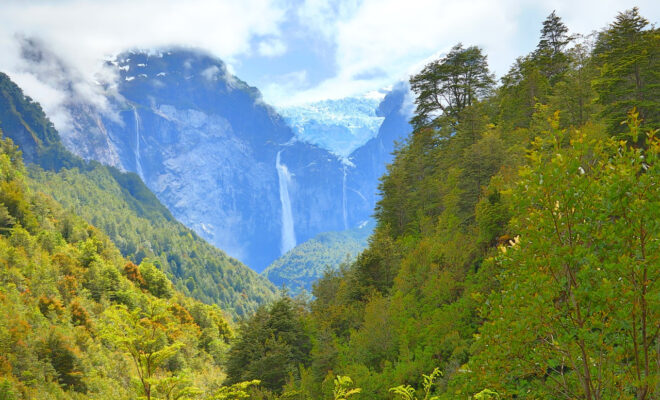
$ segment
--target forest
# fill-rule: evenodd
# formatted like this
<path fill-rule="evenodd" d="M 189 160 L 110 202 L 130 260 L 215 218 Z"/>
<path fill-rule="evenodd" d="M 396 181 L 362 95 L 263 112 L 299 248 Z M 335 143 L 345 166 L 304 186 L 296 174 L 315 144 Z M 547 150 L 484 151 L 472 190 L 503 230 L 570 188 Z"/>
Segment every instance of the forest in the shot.
<path fill-rule="evenodd" d="M 416 98 L 413 134 L 399 148 L 380 185 L 381 197 L 376 210 L 377 228 L 355 263 L 330 271 L 314 285 L 312 301 L 281 300 L 242 324 L 227 356 L 228 383 L 261 379 L 261 392 L 252 398 L 309 399 L 349 398 L 354 399 L 652 399 L 660 396 L 660 200 L 658 159 L 660 148 L 660 32 L 634 9 L 621 12 L 609 26 L 592 36 L 573 35 L 554 11 L 543 23 L 535 51 L 518 59 L 497 85 L 480 47 L 459 45 L 409 79 Z M 295 315 L 293 319 L 282 312 L 284 305 Z M 268 365 L 286 365 L 275 372 Z"/>
<path fill-rule="evenodd" d="M 194 259 L 198 248 L 183 228 L 173 237 L 159 218 L 128 212 L 119 182 L 105 168 L 72 164 L 23 166 L 21 150 L 29 163 L 46 156 L 51 164 L 63 155 L 45 147 L 18 148 L 5 138 L 0 148 L 0 399 L 295 399 L 299 400 L 422 399 L 657 399 L 660 395 L 660 115 L 660 32 L 634 8 L 620 12 L 608 26 L 590 35 L 572 35 L 555 11 L 544 20 L 535 51 L 517 60 L 497 83 L 481 48 L 459 44 L 409 79 L 416 106 L 411 136 L 397 147 L 394 160 L 379 183 L 381 198 L 375 210 L 376 227 L 365 251 L 336 270 L 327 270 L 308 296 L 274 298 L 268 287 L 245 282 L 264 298 L 260 305 L 231 303 L 233 292 L 241 293 L 241 280 L 225 294 L 210 294 L 215 289 Z M 113 205 L 81 206 L 104 203 L 104 190 L 114 191 Z M 40 141 L 60 151 L 55 133 Z M 223 301 L 237 308 L 232 313 L 217 306 Z M 154 220 L 162 224 L 138 229 Z"/>

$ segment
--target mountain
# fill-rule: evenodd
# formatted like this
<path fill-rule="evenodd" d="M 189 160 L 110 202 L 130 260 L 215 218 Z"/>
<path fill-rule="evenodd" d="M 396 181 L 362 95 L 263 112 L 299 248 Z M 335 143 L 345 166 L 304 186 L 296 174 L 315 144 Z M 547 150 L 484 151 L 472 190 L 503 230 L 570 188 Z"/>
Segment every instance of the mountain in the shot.
<path fill-rule="evenodd" d="M 193 50 L 174 49 L 157 53 L 129 52 L 108 61 L 106 67 L 114 71 L 119 79 L 106 90 L 107 106 L 104 110 L 87 103 L 83 116 L 81 107 L 68 106 L 71 119 L 77 122 L 61 133 L 69 149 L 82 157 L 103 162 L 114 159 L 114 167 L 137 173 L 174 216 L 210 242 L 259 271 L 292 247 L 324 231 L 339 230 L 356 225 L 369 214 L 348 220 L 343 217 L 350 205 L 343 201 L 344 166 L 336 156 L 316 146 L 298 140 L 282 118 L 269 106 L 263 103 L 259 91 L 229 74 L 223 61 Z"/>
<path fill-rule="evenodd" d="M 367 247 L 369 237 L 373 229 L 373 223 L 364 222 L 360 227 L 338 232 L 325 232 L 318 235 L 313 238 L 298 245 L 276 260 L 263 271 L 262 275 L 266 277 L 274 284 L 279 287 L 285 286 L 291 295 L 297 295 L 303 290 L 311 292 L 313 283 L 323 276 L 326 270 L 337 270 L 341 264 L 351 264 L 360 252 Z"/>
<path fill-rule="evenodd" d="M 211 243 L 259 272 L 295 245 L 324 232 L 354 228 L 370 218 L 377 198 L 377 182 L 391 156 L 392 140 L 408 133 L 407 117 L 400 113 L 404 97 L 404 88 L 395 88 L 379 105 L 375 99 L 345 99 L 315 104 L 314 119 L 310 108 L 292 113 L 285 119 L 263 101 L 259 91 L 229 73 L 223 62 L 202 52 L 186 49 L 123 53 L 105 63 L 106 74 L 114 79 L 100 80 L 96 88 L 103 101 L 89 101 L 75 91 L 75 73 L 35 41 L 22 41 L 24 58 L 34 65 L 46 64 L 51 68 L 35 67 L 34 71 L 55 70 L 57 74 L 41 75 L 39 79 L 48 80 L 53 75 L 62 81 L 57 85 L 72 99 L 65 104 L 69 122 L 61 131 L 62 141 L 70 151 L 85 159 L 94 160 L 136 173 L 175 217 Z M 294 132 L 287 124 L 287 120 L 296 127 Z M 365 145 L 346 155 L 366 140 Z"/>
<path fill-rule="evenodd" d="M 59 135 L 38 104 L 32 101 L 4 74 L 0 73 L 0 129 L 19 146 L 31 164 L 28 169 L 31 178 L 27 181 L 34 190 L 47 193 L 71 210 L 104 231 L 127 258 L 138 264 L 147 259 L 155 263 L 174 283 L 177 289 L 186 294 L 208 303 L 217 303 L 233 316 L 250 314 L 260 305 L 275 299 L 275 289 L 269 282 L 236 260 L 210 245 L 192 231 L 176 221 L 170 212 L 142 182 L 137 175 L 101 165 L 97 162 L 85 162 L 65 149 L 59 139 Z"/>
<path fill-rule="evenodd" d="M 380 179 L 387 171 L 386 166 L 393 161 L 393 153 L 396 147 L 396 143 L 403 143 L 412 131 L 412 127 L 409 123 L 413 110 L 410 90 L 407 83 L 401 82 L 393 87 L 379 104 L 375 112 L 378 117 L 382 118 L 382 123 L 379 127 L 376 135 L 352 153 L 349 158 L 354 167 L 350 171 L 347 177 L 347 186 L 349 190 L 348 202 L 363 208 L 352 208 L 353 214 L 349 214 L 349 218 L 356 218 L 368 209 L 373 213 L 373 209 L 379 198 L 378 184 Z"/>

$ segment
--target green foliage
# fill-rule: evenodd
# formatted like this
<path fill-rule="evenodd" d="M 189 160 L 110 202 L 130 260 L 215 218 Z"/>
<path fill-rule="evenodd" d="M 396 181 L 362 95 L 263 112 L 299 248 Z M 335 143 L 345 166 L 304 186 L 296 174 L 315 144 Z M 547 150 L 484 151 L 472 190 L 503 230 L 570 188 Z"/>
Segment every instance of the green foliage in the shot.
<path fill-rule="evenodd" d="M 366 250 L 351 264 L 327 273 L 315 284 L 307 322 L 312 339 L 310 382 L 292 377 L 298 398 L 331 398 L 334 376 L 351 376 L 361 391 L 353 396 L 358 399 L 414 398 L 419 395 L 441 399 L 469 398 L 480 399 L 521 398 L 651 399 L 657 397 L 660 374 L 657 363 L 660 325 L 658 284 L 660 207 L 657 162 L 659 145 L 653 127 L 658 125 L 657 88 L 657 33 L 634 10 L 622 14 L 592 44 L 589 37 L 572 36 L 555 13 L 546 19 L 537 51 L 517 61 L 496 91 L 473 98 L 469 105 L 434 100 L 446 89 L 444 75 L 453 73 L 447 62 L 461 50 L 431 64 L 411 80 L 417 99 L 416 129 L 399 148 L 380 185 L 381 197 L 376 209 L 377 226 Z M 433 377 L 433 389 L 426 392 L 419 374 L 439 366 L 445 375 Z M 387 382 L 401 383 L 389 392 Z"/>
<path fill-rule="evenodd" d="M 154 279 L 162 283 L 158 289 L 155 280 L 151 289 L 159 291 L 158 296 L 167 296 L 168 289 L 164 277 L 172 281 L 178 291 L 207 303 L 216 303 L 235 316 L 249 314 L 261 304 L 274 298 L 274 287 L 263 278 L 202 239 L 193 232 L 171 218 L 168 212 L 160 212 L 160 203 L 143 193 L 134 198 L 132 193 L 139 193 L 136 188 L 128 189 L 122 186 L 124 180 L 117 180 L 114 174 L 106 167 L 98 165 L 89 170 L 64 169 L 57 173 L 44 171 L 34 165 L 29 168 L 31 186 L 36 190 L 44 191 L 107 233 L 123 254 L 138 265 L 147 259 L 149 267 L 144 266 Z M 132 186 L 138 185 L 147 191 L 143 183 L 130 181 Z M 157 266 L 159 275 L 154 274 L 152 266 Z"/>
<path fill-rule="evenodd" d="M 170 298 L 173 294 L 172 284 L 164 273 L 146 260 L 143 260 L 139 268 L 140 274 L 145 283 L 144 287 L 156 297 L 165 298 Z"/>
<path fill-rule="evenodd" d="M 350 397 L 361 392 L 361 388 L 351 388 L 353 382 L 351 378 L 347 376 L 337 376 L 334 381 L 333 400 L 346 400 Z"/>
<path fill-rule="evenodd" d="M 465 48 L 459 43 L 442 59 L 428 64 L 421 72 L 410 79 L 411 90 L 416 94 L 416 115 L 411 121 L 416 129 L 426 126 L 438 126 L 440 116 L 455 121 L 462 110 L 488 94 L 493 84 L 493 78 L 488 69 L 486 58 L 482 53 L 480 48 L 474 46 Z"/>
<path fill-rule="evenodd" d="M 18 144 L 29 165 L 30 179 L 26 182 L 33 190 L 44 192 L 107 234 L 125 257 L 138 264 L 146 257 L 173 281 L 176 289 L 203 302 L 217 304 L 234 316 L 247 315 L 263 304 L 275 298 L 275 288 L 264 278 L 206 242 L 192 231 L 176 221 L 171 214 L 135 174 L 121 172 L 114 168 L 104 166 L 96 162 L 85 162 L 67 151 L 62 144 L 58 134 L 37 103 L 26 97 L 7 75 L 0 73 L 0 128 L 4 128 L 6 135 Z M 32 233 L 38 224 L 27 211 L 28 205 L 17 197 L 21 188 L 16 187 L 17 182 L 4 179 L 0 184 L 0 234 L 5 234 L 9 225 L 19 222 L 21 226 Z M 18 173 L 13 169 L 4 168 L 20 156 L 20 152 L 8 142 L 3 143 L 3 157 L 0 161 L 3 173 Z M 65 240 L 71 239 L 71 221 L 66 217 L 59 222 L 62 226 L 61 234 Z M 104 271 L 99 264 L 89 273 L 107 281 L 111 276 L 98 276 Z M 99 295 L 102 284 L 90 283 L 90 289 Z M 41 240 L 50 241 L 57 239 L 45 237 Z"/>
<path fill-rule="evenodd" d="M 152 396 L 152 386 L 156 383 L 154 377 L 163 364 L 174 356 L 183 345 L 182 341 L 170 343 L 167 336 L 172 334 L 173 327 L 172 321 L 168 320 L 167 308 L 165 304 L 158 301 L 150 301 L 145 310 L 138 309 L 130 311 L 124 306 L 115 306 L 107 308 L 104 313 L 105 321 L 102 331 L 102 336 L 108 341 L 129 354 L 135 365 L 143 394 L 149 400 Z"/>
<path fill-rule="evenodd" d="M 502 397 L 496 392 L 488 389 L 485 389 L 480 392 L 474 395 L 473 398 L 475 400 L 498 400 Z"/>
<path fill-rule="evenodd" d="M 40 183 L 27 185 L 17 151 L 7 140 L 0 147 L 0 213 L 3 223 L 0 233 L 0 359 L 0 394 L 17 398 L 58 397 L 134 398 L 138 396 L 165 398 L 350 399 L 489 399 L 512 398 L 653 399 L 658 397 L 660 334 L 660 195 L 657 87 L 657 33 L 634 9 L 623 13 L 590 44 L 589 38 L 567 37 L 567 29 L 554 13 L 545 21 L 537 51 L 519 59 L 494 92 L 481 50 L 458 47 L 411 79 L 417 98 L 416 130 L 397 150 L 380 187 L 382 197 L 376 208 L 377 225 L 365 251 L 353 262 L 325 272 L 313 288 L 314 300 L 283 298 L 243 321 L 234 339 L 219 309 L 185 298 L 178 291 L 229 302 L 245 289 L 245 280 L 226 295 L 205 296 L 220 282 L 204 281 L 210 276 L 223 276 L 225 270 L 195 263 L 209 254 L 188 230 L 178 230 L 135 181 L 125 182 L 103 169 L 63 170 L 57 174 L 36 170 L 31 172 Z M 28 192 L 43 187 L 108 232 L 122 253 L 99 231 L 66 212 L 50 198 Z M 228 386 L 220 387 L 218 363 L 225 363 Z M 74 186 L 86 196 L 80 201 L 65 186 Z"/>
<path fill-rule="evenodd" d="M 11 201 L 6 213 L 16 222 L 0 234 L 0 377 L 0 398 L 9 399 L 57 398 L 62 399 L 136 399 L 192 399 L 207 398 L 220 389 L 222 374 L 219 363 L 226 350 L 219 343 L 227 344 L 232 334 L 220 309 L 186 297 L 173 289 L 161 271 L 145 261 L 140 270 L 123 258 L 109 238 L 80 218 L 66 211 L 50 197 L 30 190 L 25 181 L 24 167 L 9 139 L 0 140 L 0 182 L 12 191 L 0 191 L 0 196 Z M 147 279 L 139 280 L 137 272 L 143 272 Z M 132 280 L 128 278 L 127 270 L 133 271 Z"/>
<path fill-rule="evenodd" d="M 632 112 L 629 121 L 629 142 L 612 139 L 595 139 L 586 132 L 574 132 L 569 148 L 561 146 L 567 133 L 556 128 L 538 137 L 529 156 L 530 164 L 521 172 L 522 180 L 515 190 L 513 208 L 516 213 L 512 227 L 522 238 L 509 246 L 503 246 L 498 260 L 502 264 L 501 291 L 490 296 L 484 312 L 489 321 L 482 329 L 482 340 L 476 344 L 480 352 L 476 359 L 490 386 L 503 388 L 501 393 L 516 394 L 527 392 L 535 386 L 539 397 L 567 394 L 581 398 L 653 398 L 660 376 L 658 366 L 642 361 L 657 359 L 658 328 L 650 328 L 660 320 L 660 290 L 653 284 L 660 279 L 658 238 L 660 234 L 660 192 L 657 187 L 660 171 L 658 167 L 659 141 L 652 132 L 645 138 L 647 151 L 631 146 L 639 141 L 637 113 Z M 502 379 L 501 370 L 508 371 L 506 379 Z"/>
<path fill-rule="evenodd" d="M 214 400 L 233 400 L 246 399 L 250 398 L 250 394 L 246 391 L 253 386 L 258 386 L 261 382 L 258 380 L 253 380 L 237 383 L 230 386 L 225 386 L 219 389 L 212 398 Z"/>
<path fill-rule="evenodd" d="M 625 133 L 627 128 L 619 123 L 626 119 L 626 113 L 633 108 L 637 109 L 646 129 L 660 129 L 660 31 L 652 26 L 649 30 L 649 22 L 639 14 L 637 7 L 618 14 L 614 23 L 600 33 L 594 51 L 595 59 L 600 75 L 593 83 L 597 96 L 597 102 L 603 106 L 601 115 L 607 124 L 608 133 Z"/>
<path fill-rule="evenodd" d="M 262 275 L 266 277 L 274 284 L 279 287 L 286 286 L 292 296 L 302 292 L 302 290 L 311 291 L 313 282 L 320 278 L 327 268 L 335 270 L 339 268 L 340 264 L 353 262 L 357 256 L 367 245 L 367 239 L 372 229 L 371 225 L 340 232 L 325 232 L 297 246 L 276 260 L 263 271 Z"/>
<path fill-rule="evenodd" d="M 566 47 L 573 39 L 567 35 L 568 29 L 557 15 L 554 10 L 546 19 L 543 23 L 540 39 L 535 52 L 534 57 L 542 72 L 551 83 L 555 83 L 568 68 L 568 58 L 564 51 Z"/>
<path fill-rule="evenodd" d="M 226 365 L 227 383 L 231 384 L 258 379 L 264 388 L 278 392 L 282 390 L 289 374 L 297 375 L 299 365 L 308 363 L 308 356 L 311 346 L 301 319 L 301 312 L 290 298 L 284 297 L 267 308 L 262 306 L 252 317 L 242 323 L 238 331 L 238 338 L 234 342 L 229 352 Z"/>
<path fill-rule="evenodd" d="M 38 104 L 29 97 L 25 96 L 20 88 L 10 80 L 6 74 L 0 72 L 0 129 L 4 131 L 5 135 L 21 146 L 22 152 L 26 162 L 37 162 L 45 168 L 58 170 L 63 167 L 78 167 L 82 165 L 82 160 L 74 156 L 66 150 L 60 140 L 59 135 Z"/>
<path fill-rule="evenodd" d="M 433 388 L 435 381 L 443 373 L 436 367 L 430 375 L 422 375 L 423 379 L 422 390 L 424 394 L 423 400 L 437 400 L 440 398 L 437 396 L 431 396 L 431 392 Z M 401 385 L 390 389 L 390 391 L 404 400 L 417 400 L 416 394 L 416 390 L 412 386 L 408 385 Z"/>

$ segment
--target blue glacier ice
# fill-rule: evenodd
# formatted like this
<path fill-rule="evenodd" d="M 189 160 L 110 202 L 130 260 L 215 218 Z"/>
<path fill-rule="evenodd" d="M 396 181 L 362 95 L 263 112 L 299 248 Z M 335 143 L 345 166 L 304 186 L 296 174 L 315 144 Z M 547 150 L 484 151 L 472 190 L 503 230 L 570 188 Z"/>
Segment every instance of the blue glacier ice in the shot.
<path fill-rule="evenodd" d="M 385 117 L 376 114 L 381 99 L 373 96 L 366 97 L 351 97 L 335 100 L 326 100 L 302 105 L 279 108 L 278 111 L 293 130 L 298 139 L 318 146 L 329 151 L 340 158 L 345 159 L 354 151 L 376 136 Z"/>

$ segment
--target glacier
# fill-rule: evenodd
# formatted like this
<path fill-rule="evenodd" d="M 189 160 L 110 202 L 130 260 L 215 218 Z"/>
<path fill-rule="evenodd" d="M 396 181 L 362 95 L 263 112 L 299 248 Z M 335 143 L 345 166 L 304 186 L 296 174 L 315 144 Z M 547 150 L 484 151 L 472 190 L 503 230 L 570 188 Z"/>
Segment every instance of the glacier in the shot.
<path fill-rule="evenodd" d="M 350 154 L 371 139 L 375 137 L 385 117 L 377 115 L 376 111 L 381 99 L 371 96 L 354 97 L 332 100 L 326 100 L 295 106 L 283 107 L 276 109 L 293 130 L 298 140 L 304 141 L 319 146 L 346 161 Z"/>

